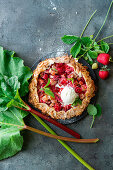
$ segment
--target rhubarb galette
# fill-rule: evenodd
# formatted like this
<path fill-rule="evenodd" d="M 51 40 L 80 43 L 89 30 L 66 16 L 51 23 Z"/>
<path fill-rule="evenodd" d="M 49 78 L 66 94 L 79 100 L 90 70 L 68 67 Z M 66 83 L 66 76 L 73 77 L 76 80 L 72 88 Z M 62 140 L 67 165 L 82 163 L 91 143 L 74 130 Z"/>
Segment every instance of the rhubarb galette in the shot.
<path fill-rule="evenodd" d="M 46 60 L 39 63 L 37 67 L 34 71 L 29 87 L 29 102 L 36 108 L 37 108 L 42 111 L 43 114 L 48 114 L 46 115 L 50 116 L 55 119 L 68 119 L 72 117 L 81 115 L 84 110 L 88 105 L 89 104 L 91 99 L 94 95 L 95 89 L 94 81 L 92 80 L 86 67 L 81 64 L 75 60 L 72 56 L 64 55 L 64 56 L 53 58 L 46 59 Z"/>

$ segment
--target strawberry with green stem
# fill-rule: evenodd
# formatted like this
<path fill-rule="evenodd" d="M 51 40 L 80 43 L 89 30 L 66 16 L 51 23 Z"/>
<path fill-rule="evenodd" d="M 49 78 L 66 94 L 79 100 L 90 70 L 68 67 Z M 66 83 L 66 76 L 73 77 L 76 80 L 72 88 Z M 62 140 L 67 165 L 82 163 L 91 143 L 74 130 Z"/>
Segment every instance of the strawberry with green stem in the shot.
<path fill-rule="evenodd" d="M 108 66 L 103 66 L 99 72 L 99 77 L 104 80 L 109 76 L 109 70 L 111 70 L 106 67 Z"/>

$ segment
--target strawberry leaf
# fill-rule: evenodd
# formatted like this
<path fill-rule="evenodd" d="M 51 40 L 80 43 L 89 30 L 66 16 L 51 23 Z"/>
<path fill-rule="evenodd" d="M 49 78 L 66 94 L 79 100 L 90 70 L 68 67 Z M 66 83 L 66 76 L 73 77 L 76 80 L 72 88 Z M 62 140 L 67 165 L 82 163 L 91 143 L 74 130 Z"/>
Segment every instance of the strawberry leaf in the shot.
<path fill-rule="evenodd" d="M 68 44 L 72 44 L 81 38 L 78 38 L 80 37 L 69 35 L 63 35 L 65 36 L 61 38 L 64 43 Z"/>
<path fill-rule="evenodd" d="M 87 108 L 87 110 L 88 114 L 93 116 L 97 115 L 97 109 L 94 105 L 90 104 L 89 104 Z"/>
<path fill-rule="evenodd" d="M 95 106 L 97 109 L 97 115 L 98 117 L 101 116 L 102 112 L 101 106 L 98 104 L 95 105 Z"/>
<path fill-rule="evenodd" d="M 77 42 L 76 43 L 71 49 L 70 52 L 74 58 L 77 56 L 81 49 L 81 43 L 79 41 Z"/>
<path fill-rule="evenodd" d="M 93 41 L 89 38 L 91 37 L 82 37 L 81 40 L 82 45 L 87 46 L 85 47 L 89 47 L 92 42 Z"/>
<path fill-rule="evenodd" d="M 106 41 L 101 41 L 100 45 L 101 43 L 101 50 L 105 52 L 106 53 L 110 52 L 109 51 L 109 47 L 108 43 L 104 42 Z"/>
<path fill-rule="evenodd" d="M 97 52 L 90 50 L 88 52 L 89 56 L 93 59 L 96 59 L 98 55 Z"/>

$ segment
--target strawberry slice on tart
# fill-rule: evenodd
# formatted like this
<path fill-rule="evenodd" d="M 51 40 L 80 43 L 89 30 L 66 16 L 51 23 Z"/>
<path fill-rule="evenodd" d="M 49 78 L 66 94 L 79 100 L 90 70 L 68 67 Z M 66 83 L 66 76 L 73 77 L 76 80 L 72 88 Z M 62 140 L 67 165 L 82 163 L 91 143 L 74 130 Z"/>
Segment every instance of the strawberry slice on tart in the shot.
<path fill-rule="evenodd" d="M 43 114 L 46 114 L 50 116 L 55 119 L 68 119 L 75 116 L 81 115 L 84 110 L 88 105 L 89 104 L 91 99 L 95 94 L 95 87 L 94 82 L 91 78 L 89 74 L 89 73 L 84 66 L 75 60 L 72 56 L 65 55 L 60 57 L 47 59 L 38 64 L 37 68 L 34 71 L 29 87 L 29 102 L 34 106 L 40 110 L 41 110 Z M 49 94 L 48 91 L 52 91 Z"/>

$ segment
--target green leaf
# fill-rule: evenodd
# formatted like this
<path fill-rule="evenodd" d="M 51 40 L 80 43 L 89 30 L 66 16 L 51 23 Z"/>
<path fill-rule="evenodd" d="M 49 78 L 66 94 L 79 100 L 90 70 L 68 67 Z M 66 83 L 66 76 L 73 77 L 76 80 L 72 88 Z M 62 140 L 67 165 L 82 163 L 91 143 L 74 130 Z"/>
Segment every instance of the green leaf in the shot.
<path fill-rule="evenodd" d="M 12 100 L 10 100 L 10 101 L 7 105 L 8 108 L 13 106 L 19 108 L 23 108 L 27 110 L 29 110 L 29 108 L 21 98 L 19 94 L 18 89 L 17 90 L 16 94 Z"/>
<path fill-rule="evenodd" d="M 72 44 L 81 38 L 79 38 L 79 37 L 71 35 L 63 35 L 65 36 L 61 38 L 64 43 L 68 44 Z"/>
<path fill-rule="evenodd" d="M 74 81 L 74 78 L 67 78 L 67 80 L 71 80 L 73 85 Z"/>
<path fill-rule="evenodd" d="M 18 78 L 19 83 L 20 81 L 20 94 L 21 96 L 25 96 L 28 92 L 28 85 L 29 85 L 28 81 L 32 75 L 32 72 L 29 67 L 25 67 L 23 63 L 23 60 L 21 58 L 15 57 L 14 56 L 15 52 L 13 51 L 3 50 L 3 47 L 0 47 L 0 64 L 1 62 L 0 68 L 0 72 L 1 74 L 10 78 L 11 77 L 17 76 Z"/>
<path fill-rule="evenodd" d="M 81 43 L 80 42 L 76 42 L 76 44 L 71 48 L 70 52 L 74 58 L 77 56 L 80 51 L 81 47 Z"/>
<path fill-rule="evenodd" d="M 3 111 L 5 111 L 7 108 L 7 103 L 11 101 L 9 100 L 12 100 L 16 94 L 18 88 L 19 89 L 20 87 L 20 82 L 18 81 L 18 77 L 16 76 L 8 78 L 7 76 L 2 76 L 4 75 L 0 74 L 0 112 Z"/>
<path fill-rule="evenodd" d="M 27 113 L 16 108 L 13 107 L 7 110 L 8 111 L 2 112 L 0 114 L 0 127 L 1 125 L 0 132 L 0 160 L 10 157 L 14 155 L 22 149 L 23 142 L 23 138 L 20 134 L 20 130 L 22 130 L 23 129 L 25 124 L 24 123 L 23 119 L 27 114 Z"/>
<path fill-rule="evenodd" d="M 92 35 L 90 35 L 90 39 L 93 39 L 94 36 Z"/>
<path fill-rule="evenodd" d="M 48 77 L 48 81 L 47 84 L 42 88 L 47 88 L 45 87 L 49 86 L 50 82 L 50 79 Z"/>
<path fill-rule="evenodd" d="M 80 104 L 81 106 L 82 102 L 78 96 L 73 103 L 72 106 L 77 106 L 75 105 Z"/>
<path fill-rule="evenodd" d="M 54 93 L 49 89 L 51 88 L 46 88 L 45 87 L 44 92 L 54 98 L 55 98 Z"/>
<path fill-rule="evenodd" d="M 19 131 L 14 128 L 1 129 L 0 127 L 0 160 L 2 160 L 6 158 L 10 157 L 14 155 L 22 149 L 23 143 L 23 137 L 21 136 Z"/>
<path fill-rule="evenodd" d="M 79 54 L 79 55 L 83 55 L 86 51 L 85 49 L 81 48 Z"/>
<path fill-rule="evenodd" d="M 51 70 L 53 70 L 58 71 L 54 68 L 51 68 Z"/>
<path fill-rule="evenodd" d="M 93 59 L 96 59 L 98 55 L 97 52 L 89 50 L 88 52 L 89 56 Z"/>
<path fill-rule="evenodd" d="M 93 46 L 94 44 L 94 50 L 99 50 L 100 48 L 100 46 L 96 43 L 98 42 L 94 42 Z"/>
<path fill-rule="evenodd" d="M 101 43 L 101 50 L 105 52 L 106 53 L 110 52 L 109 51 L 109 47 L 108 43 L 107 43 L 103 41 L 101 41 L 100 45 Z"/>
<path fill-rule="evenodd" d="M 87 46 L 85 47 L 89 47 L 92 42 L 93 41 L 89 38 L 91 37 L 82 37 L 81 40 L 82 45 Z"/>
<path fill-rule="evenodd" d="M 87 51 L 87 57 L 86 55 L 87 59 L 87 61 L 91 66 L 93 64 L 93 60 L 92 59 L 88 53 Z"/>
<path fill-rule="evenodd" d="M 98 54 L 102 53 L 106 53 L 105 52 L 101 50 L 96 50 L 95 48 L 95 52 L 99 53 Z"/>
<path fill-rule="evenodd" d="M 93 116 L 97 115 L 97 109 L 94 105 L 90 104 L 89 104 L 87 108 L 87 110 L 88 114 Z"/>
<path fill-rule="evenodd" d="M 101 116 L 102 112 L 101 106 L 98 104 L 95 105 L 95 106 L 97 109 L 97 115 L 98 117 Z"/>

